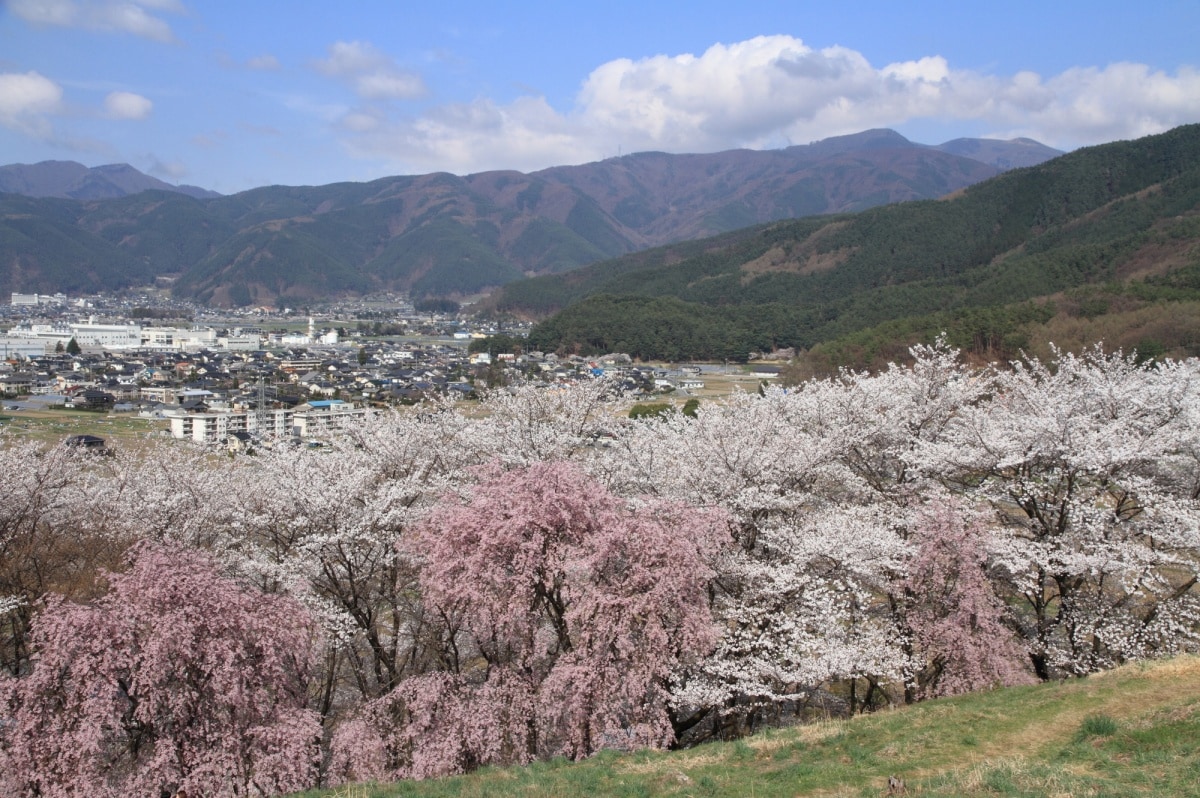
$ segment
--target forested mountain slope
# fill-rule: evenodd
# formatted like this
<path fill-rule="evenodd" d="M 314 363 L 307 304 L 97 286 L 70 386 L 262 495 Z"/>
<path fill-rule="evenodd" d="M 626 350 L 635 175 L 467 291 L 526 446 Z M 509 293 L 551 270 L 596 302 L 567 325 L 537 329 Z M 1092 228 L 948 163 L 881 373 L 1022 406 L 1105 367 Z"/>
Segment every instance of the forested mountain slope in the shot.
<path fill-rule="evenodd" d="M 807 348 L 878 325 L 938 315 L 943 327 L 973 314 L 1003 331 L 1031 321 L 1045 322 L 1058 311 L 1043 302 L 1054 295 L 1079 305 L 1081 286 L 1102 286 L 1133 301 L 1200 299 L 1200 126 L 1193 124 L 1156 136 L 1084 149 L 1037 166 L 1008 172 L 944 200 L 900 203 L 846 215 L 781 222 L 590 266 L 567 275 L 524 281 L 507 286 L 494 302 L 497 311 L 542 315 L 563 309 L 534 329 L 531 344 L 539 348 L 584 351 L 623 351 L 646 358 L 744 358 L 747 352 L 785 347 Z M 1114 306 L 1111 295 L 1089 306 L 1093 316 Z"/>
<path fill-rule="evenodd" d="M 992 176 L 1009 164 L 1052 157 L 1057 151 L 1029 142 L 949 142 L 944 149 L 916 144 L 891 131 L 872 131 L 778 151 L 735 151 L 702 155 L 639 154 L 530 174 L 500 170 L 461 177 L 443 173 L 309 187 L 265 187 L 225 197 L 196 198 L 173 192 L 149 191 L 107 199 L 73 199 L 0 194 L 0 295 L 9 291 L 85 291 L 120 288 L 162 278 L 172 281 L 177 295 L 219 305 L 276 304 L 380 290 L 408 291 L 418 296 L 465 296 L 531 275 L 554 274 L 649 247 L 777 219 L 865 208 L 889 202 L 941 196 Z"/>

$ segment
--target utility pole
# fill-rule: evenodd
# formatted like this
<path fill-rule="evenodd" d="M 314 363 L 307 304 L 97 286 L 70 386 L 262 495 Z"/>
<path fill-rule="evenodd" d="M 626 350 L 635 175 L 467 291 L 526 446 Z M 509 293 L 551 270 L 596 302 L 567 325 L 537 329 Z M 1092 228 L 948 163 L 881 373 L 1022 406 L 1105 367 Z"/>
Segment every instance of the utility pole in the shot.
<path fill-rule="evenodd" d="M 263 376 L 259 374 L 257 385 L 256 412 L 255 411 L 256 423 L 256 431 L 260 438 L 265 437 L 266 422 L 267 420 L 265 384 Z"/>

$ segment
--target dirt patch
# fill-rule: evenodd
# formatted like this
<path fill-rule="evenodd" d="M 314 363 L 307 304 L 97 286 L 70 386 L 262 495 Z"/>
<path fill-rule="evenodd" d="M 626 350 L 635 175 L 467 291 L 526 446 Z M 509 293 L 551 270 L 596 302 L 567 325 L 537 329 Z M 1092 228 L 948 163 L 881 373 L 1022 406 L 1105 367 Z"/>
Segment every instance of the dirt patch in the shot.
<path fill-rule="evenodd" d="M 857 250 L 853 248 L 843 248 L 835 251 L 814 253 L 806 259 L 799 270 L 800 274 L 812 274 L 831 270 L 845 263 Z"/>
<path fill-rule="evenodd" d="M 854 253 L 855 249 L 847 248 L 825 252 L 794 252 L 781 247 L 776 247 L 754 260 L 742 265 L 743 282 L 768 274 L 785 272 L 806 275 L 829 271 L 845 263 Z"/>
<path fill-rule="evenodd" d="M 1152 242 L 1140 248 L 1116 268 L 1116 276 L 1122 280 L 1132 280 L 1163 275 L 1182 268 L 1200 259 L 1200 245 L 1191 237 Z"/>
<path fill-rule="evenodd" d="M 787 272 L 805 275 L 828 271 L 845 263 L 858 249 L 853 247 L 839 247 L 835 249 L 824 249 L 820 247 L 829 237 L 847 226 L 848 222 L 834 222 L 823 227 L 803 241 L 773 247 L 761 256 L 742 265 L 743 282 L 768 273 Z"/>

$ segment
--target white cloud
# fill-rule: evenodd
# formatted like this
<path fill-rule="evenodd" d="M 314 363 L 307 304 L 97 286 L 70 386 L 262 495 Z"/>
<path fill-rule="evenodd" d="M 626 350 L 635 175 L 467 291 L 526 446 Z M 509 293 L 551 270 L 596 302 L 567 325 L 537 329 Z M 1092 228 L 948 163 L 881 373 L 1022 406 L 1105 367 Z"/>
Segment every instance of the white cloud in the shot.
<path fill-rule="evenodd" d="M 149 116 L 153 108 L 153 102 L 145 97 L 134 93 L 119 91 L 107 94 L 104 103 L 105 110 L 108 116 L 115 119 L 134 120 L 141 120 Z"/>
<path fill-rule="evenodd" d="M 842 47 L 815 49 L 790 36 L 762 36 L 738 43 L 714 45 L 703 53 L 616 60 L 598 66 L 583 81 L 573 109 L 554 109 L 542 98 L 529 96 L 501 106 L 484 98 L 469 104 L 438 107 L 415 119 L 384 115 L 379 109 L 347 111 L 340 124 L 348 148 L 356 156 L 384 160 L 393 168 L 411 171 L 446 169 L 461 173 L 497 168 L 534 169 L 560 163 L 576 163 L 639 150 L 701 152 L 740 147 L 774 147 L 927 119 L 968 122 L 1002 136 L 1028 136 L 1064 148 L 1159 132 L 1186 122 L 1200 121 L 1200 72 L 1183 66 L 1174 75 L 1127 63 L 1073 69 L 1047 78 L 1028 71 L 1003 77 L 956 69 L 937 54 L 876 67 L 861 53 Z M 395 64 L 366 44 L 356 42 L 335 44 L 320 70 L 354 82 L 365 100 L 389 94 L 360 78 L 383 73 Z M 415 86 L 401 82 L 392 88 L 394 97 Z"/>
<path fill-rule="evenodd" d="M 8 9 L 19 18 L 36 25 L 67 27 L 126 33 L 163 42 L 173 42 L 175 38 L 169 24 L 156 14 L 164 12 L 183 13 L 186 8 L 176 0 L 8 0 Z"/>
<path fill-rule="evenodd" d="M 425 94 L 426 88 L 419 74 L 401 67 L 392 59 L 369 43 L 360 41 L 346 42 L 339 41 L 329 47 L 329 57 L 315 62 L 316 69 L 324 74 L 345 81 L 364 100 L 405 100 L 418 98 Z"/>
<path fill-rule="evenodd" d="M 1135 63 L 1115 63 L 1102 68 L 1073 68 L 1043 81 L 1028 80 L 1026 85 L 1009 85 L 997 100 L 998 107 L 995 122 L 1008 135 L 1022 135 L 1060 141 L 1066 145 L 1082 145 L 1154 134 L 1182 124 L 1200 121 L 1200 73 L 1193 67 L 1183 67 L 1173 75 Z"/>
<path fill-rule="evenodd" d="M 147 156 L 150 163 L 146 170 L 148 174 L 169 181 L 177 182 L 189 174 L 187 167 L 180 161 L 163 161 L 156 156 L 152 154 Z"/>
<path fill-rule="evenodd" d="M 60 110 L 63 92 L 58 84 L 34 71 L 25 73 L 0 73 L 0 125 L 40 138 L 47 138 L 51 133 L 51 127 L 47 116 Z"/>
<path fill-rule="evenodd" d="M 280 63 L 274 55 L 266 54 L 250 58 L 246 63 L 247 67 L 254 70 L 269 71 L 274 71 L 280 69 Z"/>
<path fill-rule="evenodd" d="M 418 172 L 435 171 L 465 172 L 497 168 L 529 171 L 555 164 L 576 163 L 594 159 L 591 145 L 577 129 L 549 106 L 543 98 L 525 97 L 503 106 L 482 99 L 468 104 L 443 106 L 416 120 L 389 123 L 377 116 L 355 112 L 344 116 L 342 128 L 352 134 L 344 141 L 350 153 L 358 157 L 384 160 L 400 171 Z"/>

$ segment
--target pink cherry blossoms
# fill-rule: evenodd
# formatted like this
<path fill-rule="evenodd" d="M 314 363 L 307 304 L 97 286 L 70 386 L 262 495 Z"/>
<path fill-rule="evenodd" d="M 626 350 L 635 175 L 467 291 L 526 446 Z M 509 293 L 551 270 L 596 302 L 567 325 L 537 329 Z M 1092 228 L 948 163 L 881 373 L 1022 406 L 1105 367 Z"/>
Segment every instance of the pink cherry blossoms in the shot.
<path fill-rule="evenodd" d="M 955 500 L 940 497 L 919 513 L 911 537 L 916 549 L 903 588 L 911 603 L 905 617 L 919 657 L 916 674 L 920 693 L 930 696 L 950 695 L 1034 681 L 1024 661 L 1027 657 L 1004 619 L 1005 611 L 986 573 L 986 556 L 982 545 L 985 532 L 978 520 L 967 521 Z"/>
<path fill-rule="evenodd" d="M 423 561 L 421 583 L 427 605 L 445 620 L 450 645 L 445 669 L 406 680 L 391 694 L 368 705 L 338 757 L 347 773 L 359 777 L 422 777 L 458 771 L 483 764 L 522 762 L 558 755 L 580 758 L 604 747 L 666 746 L 673 738 L 668 709 L 670 676 L 682 665 L 706 653 L 717 639 L 706 597 L 713 559 L 728 538 L 724 514 L 656 500 L 628 505 L 572 464 L 555 462 L 506 471 L 495 465 L 485 469 L 466 499 L 450 498 L 436 507 L 408 544 Z M 353 737 L 365 733 L 381 738 L 368 757 L 356 755 Z"/>
<path fill-rule="evenodd" d="M 291 599 L 260 594 L 218 574 L 210 559 L 198 553 L 143 543 L 133 551 L 130 570 L 110 576 L 110 591 L 91 605 L 77 605 L 51 596 L 37 618 L 31 638 L 35 654 L 30 674 L 1 684 L 0 715 L 8 719 L 0 731 L 0 784 L 8 795 L 73 796 L 159 795 L 181 789 L 193 795 L 267 795 L 311 786 L 318 770 L 319 719 L 305 707 L 313 629 L 305 611 Z"/>

